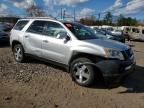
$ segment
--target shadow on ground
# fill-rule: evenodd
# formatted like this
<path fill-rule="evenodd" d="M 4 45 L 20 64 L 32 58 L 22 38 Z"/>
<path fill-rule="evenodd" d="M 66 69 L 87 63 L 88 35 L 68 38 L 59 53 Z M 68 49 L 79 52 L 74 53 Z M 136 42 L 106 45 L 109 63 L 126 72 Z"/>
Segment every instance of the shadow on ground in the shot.
<path fill-rule="evenodd" d="M 132 72 L 134 73 L 129 74 L 129 75 L 122 79 L 121 78 L 121 82 L 118 84 L 116 84 L 112 85 L 114 84 L 105 85 L 104 81 L 95 82 L 95 84 L 90 88 L 101 89 L 113 89 L 121 86 L 125 88 L 127 88 L 127 90 L 120 92 L 119 93 L 119 94 L 130 93 L 144 93 L 144 67 L 138 66 L 136 66 L 136 69 Z"/>
<path fill-rule="evenodd" d="M 106 85 L 103 79 L 100 78 L 94 82 L 93 86 L 92 86 L 88 88 L 97 89 L 111 89 L 116 88 L 120 86 L 122 86 L 128 89 L 125 91 L 120 92 L 120 94 L 125 93 L 144 93 L 144 67 L 138 66 L 137 65 L 135 71 L 126 77 L 122 79 L 120 84 L 112 85 Z M 44 64 L 51 67 L 56 69 L 61 70 L 64 72 L 67 72 L 66 69 L 62 68 L 59 66 L 54 65 L 50 63 L 45 62 L 34 59 L 29 58 L 26 62 L 30 63 L 43 64 Z"/>
<path fill-rule="evenodd" d="M 28 56 L 27 56 L 25 61 L 23 62 L 26 63 L 39 64 L 43 64 L 56 69 L 61 70 L 64 72 L 68 72 L 66 70 L 66 68 L 62 67 L 61 66 L 52 64 L 51 61 L 43 60 L 39 58 Z"/>
<path fill-rule="evenodd" d="M 126 91 L 120 92 L 120 94 L 125 93 L 144 93 L 144 67 L 138 66 L 136 66 L 136 69 L 132 74 L 125 78 L 124 79 L 121 83 L 121 86 L 128 88 L 127 89 Z"/>

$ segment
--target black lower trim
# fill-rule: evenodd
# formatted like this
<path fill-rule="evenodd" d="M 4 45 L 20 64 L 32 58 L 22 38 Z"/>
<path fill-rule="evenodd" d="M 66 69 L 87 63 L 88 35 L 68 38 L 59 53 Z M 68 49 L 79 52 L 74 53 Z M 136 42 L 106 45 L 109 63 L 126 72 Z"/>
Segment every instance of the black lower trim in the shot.
<path fill-rule="evenodd" d="M 129 61 L 108 61 L 105 65 L 105 63 L 99 67 L 102 72 L 104 78 L 106 82 L 114 81 L 115 82 L 119 82 L 120 80 L 121 79 L 125 76 L 131 73 L 135 68 L 135 62 Z M 128 68 L 130 65 L 130 68 L 126 70 L 127 66 Z"/>

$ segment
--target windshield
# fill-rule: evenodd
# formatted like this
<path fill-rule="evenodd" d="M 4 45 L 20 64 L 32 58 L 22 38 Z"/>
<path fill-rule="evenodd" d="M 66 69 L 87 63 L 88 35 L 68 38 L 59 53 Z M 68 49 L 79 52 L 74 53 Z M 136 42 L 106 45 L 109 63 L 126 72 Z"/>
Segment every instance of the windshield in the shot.
<path fill-rule="evenodd" d="M 64 23 L 67 28 L 80 40 L 86 40 L 93 39 L 97 39 L 98 38 L 95 34 L 91 29 L 80 24 Z"/>

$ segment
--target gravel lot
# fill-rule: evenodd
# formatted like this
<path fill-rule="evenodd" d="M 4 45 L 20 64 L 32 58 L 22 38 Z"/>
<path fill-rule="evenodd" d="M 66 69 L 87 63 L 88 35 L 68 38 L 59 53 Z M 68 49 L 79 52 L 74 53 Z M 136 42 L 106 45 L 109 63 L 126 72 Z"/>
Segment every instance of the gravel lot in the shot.
<path fill-rule="evenodd" d="M 35 60 L 29 60 L 25 63 L 20 64 L 15 62 L 10 48 L 8 47 L 0 46 L 0 108 L 144 108 L 144 43 L 140 42 L 132 42 L 136 57 L 137 61 L 136 71 L 123 80 L 120 86 L 112 89 L 107 88 L 102 84 L 100 82 L 95 84 L 92 88 L 86 88 L 79 86 L 72 82 L 70 77 L 68 73 L 64 70 L 58 67 L 42 62 Z"/>

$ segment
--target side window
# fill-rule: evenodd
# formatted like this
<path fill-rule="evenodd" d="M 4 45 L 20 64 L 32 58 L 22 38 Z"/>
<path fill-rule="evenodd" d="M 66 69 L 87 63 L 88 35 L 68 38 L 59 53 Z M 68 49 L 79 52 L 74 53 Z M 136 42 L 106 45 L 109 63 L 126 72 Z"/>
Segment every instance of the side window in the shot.
<path fill-rule="evenodd" d="M 67 33 L 65 29 L 59 24 L 55 22 L 47 22 L 45 27 L 44 30 L 44 35 L 46 35 L 50 37 L 53 37 L 58 39 L 62 39 L 66 37 L 67 35 Z"/>
<path fill-rule="evenodd" d="M 140 32 L 139 29 L 135 28 L 133 28 L 132 31 L 136 33 L 139 33 Z"/>
<path fill-rule="evenodd" d="M 27 30 L 27 32 L 33 33 L 42 34 L 43 32 L 43 31 L 46 21 L 34 21 Z"/>
<path fill-rule="evenodd" d="M 17 30 L 22 30 L 28 22 L 29 21 L 17 21 L 19 22 L 15 25 L 14 29 Z"/>
<path fill-rule="evenodd" d="M 130 30 L 130 28 L 125 29 L 129 32 Z"/>
<path fill-rule="evenodd" d="M 135 32 L 135 28 L 134 29 L 133 27 L 132 32 Z"/>

